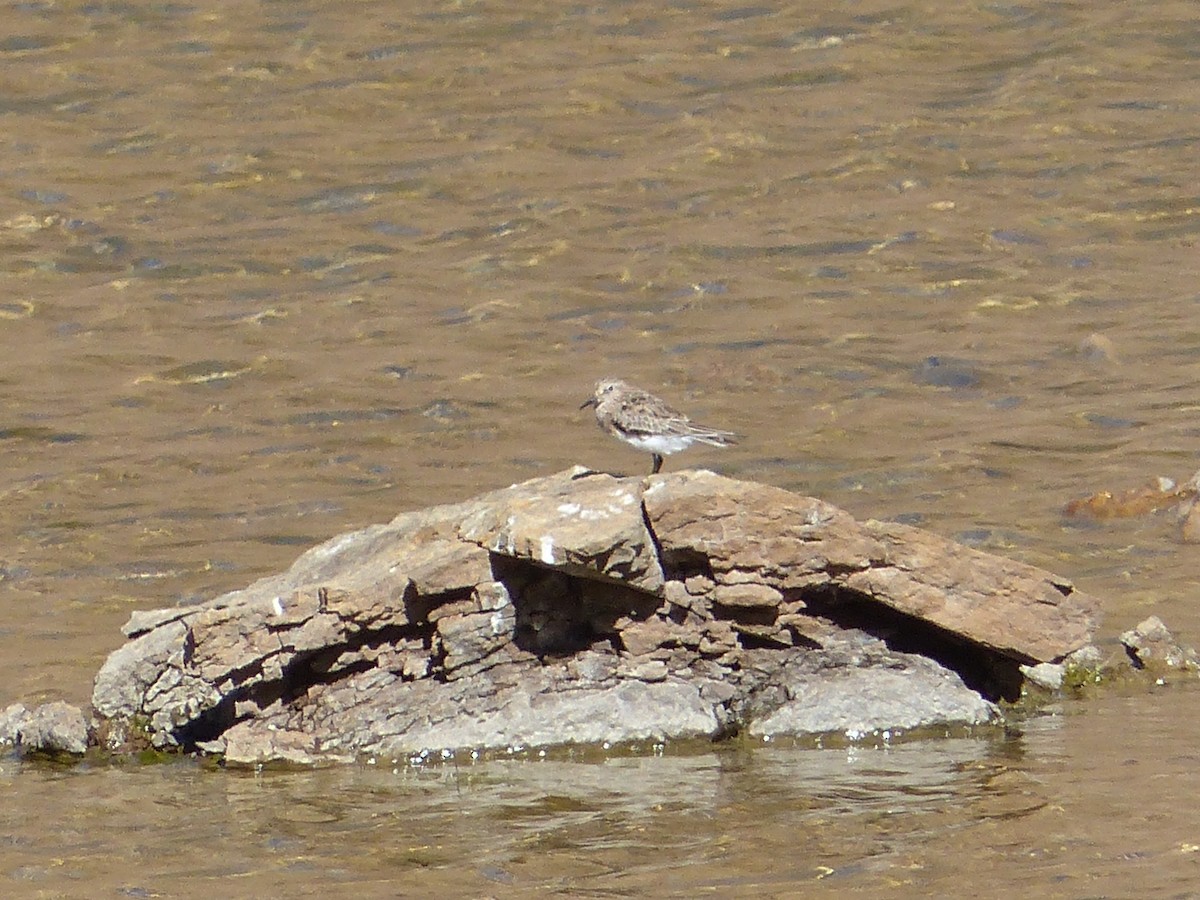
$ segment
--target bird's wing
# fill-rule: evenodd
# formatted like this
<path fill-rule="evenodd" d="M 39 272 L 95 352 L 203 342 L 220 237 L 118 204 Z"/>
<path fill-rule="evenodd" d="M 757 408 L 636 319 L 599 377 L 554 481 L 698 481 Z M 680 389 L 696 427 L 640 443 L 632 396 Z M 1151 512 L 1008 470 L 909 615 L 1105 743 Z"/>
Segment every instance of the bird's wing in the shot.
<path fill-rule="evenodd" d="M 628 433 L 643 434 L 688 435 L 689 421 L 687 417 L 659 398 L 645 391 L 636 390 L 631 392 L 623 398 L 616 422 L 621 429 Z"/>

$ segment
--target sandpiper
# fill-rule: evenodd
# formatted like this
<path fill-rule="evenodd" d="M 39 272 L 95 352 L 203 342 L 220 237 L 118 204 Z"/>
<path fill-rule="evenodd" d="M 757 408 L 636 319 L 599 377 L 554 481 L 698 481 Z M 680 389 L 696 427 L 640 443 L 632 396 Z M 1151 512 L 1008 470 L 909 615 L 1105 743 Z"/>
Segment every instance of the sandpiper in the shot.
<path fill-rule="evenodd" d="M 659 398 L 618 379 L 605 378 L 596 383 L 593 397 L 582 404 L 580 408 L 594 407 L 598 424 L 603 430 L 640 450 L 651 452 L 653 459 L 652 475 L 658 473 L 663 463 L 663 456 L 687 449 L 694 441 L 716 446 L 727 446 L 737 442 L 737 434 L 696 424 Z"/>

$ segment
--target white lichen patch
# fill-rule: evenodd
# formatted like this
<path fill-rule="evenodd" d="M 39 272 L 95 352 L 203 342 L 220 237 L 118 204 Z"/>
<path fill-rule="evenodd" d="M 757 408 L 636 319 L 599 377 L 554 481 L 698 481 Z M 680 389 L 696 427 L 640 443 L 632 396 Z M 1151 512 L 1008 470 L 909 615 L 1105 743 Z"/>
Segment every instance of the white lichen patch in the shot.
<path fill-rule="evenodd" d="M 490 625 L 493 636 L 499 635 L 509 630 L 506 627 L 506 621 L 505 617 L 501 611 L 495 611 L 490 619 Z"/>
<path fill-rule="evenodd" d="M 624 515 L 629 507 L 639 502 L 638 497 L 623 489 L 616 489 L 611 494 L 613 499 L 601 506 L 586 506 L 572 501 L 557 505 L 557 512 L 563 516 L 577 517 L 582 522 L 596 522 Z"/>
<path fill-rule="evenodd" d="M 492 552 L 507 555 L 514 555 L 515 551 L 515 543 L 512 536 L 516 520 L 515 516 L 509 515 L 506 520 L 505 527 L 499 532 L 489 548 Z"/>

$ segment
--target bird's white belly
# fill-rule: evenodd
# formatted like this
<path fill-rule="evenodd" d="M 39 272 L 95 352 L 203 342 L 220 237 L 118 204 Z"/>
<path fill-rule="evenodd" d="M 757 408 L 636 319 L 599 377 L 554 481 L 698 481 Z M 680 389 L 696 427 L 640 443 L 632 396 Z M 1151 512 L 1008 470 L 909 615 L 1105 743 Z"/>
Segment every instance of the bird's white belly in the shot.
<path fill-rule="evenodd" d="M 643 436 L 621 435 L 622 439 L 631 445 L 643 451 L 663 455 L 675 453 L 686 449 L 692 444 L 694 439 L 689 436 L 665 435 Z"/>

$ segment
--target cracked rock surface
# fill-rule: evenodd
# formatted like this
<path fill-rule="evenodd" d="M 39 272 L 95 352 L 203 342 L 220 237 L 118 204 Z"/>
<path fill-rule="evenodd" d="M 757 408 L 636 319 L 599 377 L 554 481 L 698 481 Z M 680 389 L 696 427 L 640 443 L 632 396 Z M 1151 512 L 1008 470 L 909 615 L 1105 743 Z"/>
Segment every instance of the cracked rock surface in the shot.
<path fill-rule="evenodd" d="M 129 641 L 109 656 L 96 678 L 93 705 L 109 736 L 143 730 L 158 747 L 201 747 L 235 762 L 348 760 L 364 754 L 399 756 L 444 748 L 471 749 L 684 738 L 861 731 L 989 722 L 999 714 L 993 701 L 1019 692 L 1022 668 L 1059 660 L 1092 641 L 1098 604 L 1049 572 L 976 551 L 908 526 L 856 520 L 827 502 L 698 470 L 622 479 L 577 468 L 458 503 L 402 514 L 391 522 L 340 536 L 304 553 L 288 571 L 198 606 L 136 613 L 124 629 Z"/>

